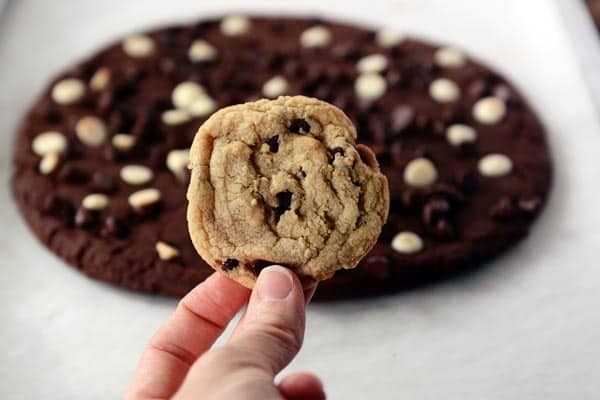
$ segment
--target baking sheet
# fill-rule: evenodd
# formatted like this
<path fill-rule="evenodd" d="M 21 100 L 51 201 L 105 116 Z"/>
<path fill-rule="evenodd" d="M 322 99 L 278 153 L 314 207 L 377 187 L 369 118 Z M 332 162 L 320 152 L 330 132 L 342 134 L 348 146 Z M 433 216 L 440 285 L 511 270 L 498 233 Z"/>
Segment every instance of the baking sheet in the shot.
<path fill-rule="evenodd" d="M 304 0 L 300 3 L 276 1 L 127 1 L 11 1 L 0 26 L 0 232 L 0 398 L 99 399 L 120 398 L 146 341 L 174 308 L 175 300 L 131 293 L 90 280 L 66 266 L 38 243 L 20 218 L 7 188 L 11 139 L 19 119 L 50 76 L 96 48 L 132 30 L 234 10 L 317 13 L 369 24 L 384 25 L 438 41 L 458 44 L 501 71 L 521 87 L 546 124 L 556 166 L 555 182 L 549 205 L 528 239 L 485 269 L 466 277 L 416 291 L 363 301 L 310 305 L 305 346 L 287 371 L 309 370 L 321 375 L 331 399 L 396 398 L 419 399 L 593 399 L 600 393 L 600 262 L 596 257 L 600 239 L 600 213 L 595 206 L 600 194 L 600 124 L 556 4 L 548 0 L 380 0 L 339 2 L 322 0 Z"/>
<path fill-rule="evenodd" d="M 561 12 L 573 46 L 578 57 L 579 64 L 581 68 L 592 96 L 595 101 L 597 109 L 600 111 L 600 75 L 599 71 L 600 63 L 600 34 L 593 22 L 592 16 L 587 7 L 582 7 L 580 3 L 574 5 L 572 0 L 556 0 L 556 4 Z"/>

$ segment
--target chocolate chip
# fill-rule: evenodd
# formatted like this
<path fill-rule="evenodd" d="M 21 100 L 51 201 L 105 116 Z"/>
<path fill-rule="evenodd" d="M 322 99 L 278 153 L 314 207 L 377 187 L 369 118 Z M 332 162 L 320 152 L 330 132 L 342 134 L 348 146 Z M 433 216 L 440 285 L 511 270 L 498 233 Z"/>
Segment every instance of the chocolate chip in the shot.
<path fill-rule="evenodd" d="M 321 17 L 317 16 L 314 16 L 310 17 L 308 22 L 309 24 L 309 26 L 322 25 L 327 27 L 328 25 L 327 21 L 326 21 Z"/>
<path fill-rule="evenodd" d="M 141 108 L 136 110 L 135 119 L 132 126 L 131 130 L 131 134 L 136 137 L 141 137 L 150 132 L 148 128 L 150 123 L 152 110 L 145 108 Z"/>
<path fill-rule="evenodd" d="M 82 228 L 88 228 L 94 226 L 98 221 L 99 213 L 95 211 L 92 211 L 82 207 L 77 210 L 75 217 L 75 225 Z"/>
<path fill-rule="evenodd" d="M 467 193 L 472 193 L 477 188 L 479 179 L 478 180 L 479 175 L 476 170 L 470 169 L 460 169 L 455 172 L 455 181 L 461 190 Z"/>
<path fill-rule="evenodd" d="M 108 145 L 103 148 L 103 152 L 102 152 L 104 159 L 110 162 L 117 161 L 121 160 L 123 158 L 123 154 L 119 150 L 114 147 L 110 145 Z"/>
<path fill-rule="evenodd" d="M 435 226 L 440 219 L 444 217 L 450 212 L 451 208 L 449 203 L 446 199 L 442 198 L 432 198 L 425 203 L 422 210 L 422 218 L 425 224 L 431 226 Z"/>
<path fill-rule="evenodd" d="M 159 60 L 159 68 L 162 73 L 166 75 L 170 75 L 174 72 L 176 68 L 176 64 L 174 59 L 167 57 L 165 57 Z"/>
<path fill-rule="evenodd" d="M 314 92 L 314 97 L 326 101 L 332 101 L 332 92 L 329 87 L 328 87 L 324 85 L 320 85 Z"/>
<path fill-rule="evenodd" d="M 266 143 L 267 143 L 269 147 L 269 151 L 273 153 L 277 153 L 279 149 L 279 135 L 276 135 L 268 139 Z"/>
<path fill-rule="evenodd" d="M 483 97 L 486 91 L 486 84 L 483 80 L 479 79 L 477 79 L 468 86 L 467 90 L 467 94 L 473 99 L 477 99 Z"/>
<path fill-rule="evenodd" d="M 446 183 L 437 183 L 432 186 L 427 190 L 426 194 L 428 198 L 439 196 L 447 200 L 453 204 L 458 205 L 464 203 L 465 199 L 464 195 L 458 188 L 453 185 Z"/>
<path fill-rule="evenodd" d="M 112 215 L 107 217 L 104 221 L 101 231 L 101 235 L 105 236 L 122 237 L 126 236 L 129 230 L 127 225 L 124 219 L 121 219 Z"/>
<path fill-rule="evenodd" d="M 292 198 L 292 192 L 288 191 L 277 193 L 276 197 L 277 197 L 279 205 L 273 209 L 274 214 L 276 222 L 278 222 L 282 214 L 289 209 L 291 204 Z"/>
<path fill-rule="evenodd" d="M 539 210 L 542 204 L 541 198 L 536 196 L 537 197 L 520 198 L 518 202 L 518 208 L 525 214 L 529 216 L 535 215 Z"/>
<path fill-rule="evenodd" d="M 278 53 L 273 55 L 267 60 L 268 64 L 268 68 L 272 70 L 280 71 L 282 67 L 283 67 L 287 57 L 282 54 Z"/>
<path fill-rule="evenodd" d="M 415 114 L 414 110 L 411 106 L 405 105 L 399 105 L 394 108 L 391 115 L 390 127 L 392 132 L 395 134 L 399 134 L 403 132 L 410 127 L 413 122 L 415 118 Z"/>
<path fill-rule="evenodd" d="M 391 264 L 390 260 L 387 256 L 383 255 L 374 255 L 367 257 L 364 263 L 365 265 L 364 267 L 369 275 L 377 280 L 383 281 L 389 278 L 390 274 L 390 270 Z"/>
<path fill-rule="evenodd" d="M 445 219 L 440 219 L 436 224 L 433 232 L 435 236 L 439 239 L 444 240 L 449 240 L 454 238 L 456 234 L 455 229 L 449 221 Z"/>
<path fill-rule="evenodd" d="M 93 192 L 96 192 L 108 194 L 113 192 L 116 188 L 116 184 L 114 180 L 109 177 L 105 172 L 98 171 L 93 174 L 91 181 L 91 188 Z"/>
<path fill-rule="evenodd" d="M 264 260 L 256 260 L 252 265 L 253 272 L 254 272 L 257 277 L 263 269 L 267 267 L 276 264 L 278 264 L 273 262 Z"/>
<path fill-rule="evenodd" d="M 115 100 L 115 95 L 113 90 L 107 90 L 102 92 L 99 96 L 96 104 L 96 108 L 100 114 L 105 114 L 113 107 Z"/>
<path fill-rule="evenodd" d="M 506 85 L 504 84 L 500 84 L 495 86 L 492 92 L 494 96 L 499 98 L 505 102 L 507 102 L 511 99 L 512 95 L 510 88 Z"/>
<path fill-rule="evenodd" d="M 483 79 L 486 81 L 487 87 L 491 87 L 496 85 L 502 82 L 502 78 L 496 74 L 492 72 L 488 72 L 484 75 Z"/>
<path fill-rule="evenodd" d="M 311 128 L 310 125 L 305 119 L 300 118 L 298 119 L 294 119 L 291 124 L 289 128 L 290 132 L 297 133 L 309 133 Z"/>
<path fill-rule="evenodd" d="M 511 88 L 507 84 L 501 83 L 495 86 L 492 91 L 493 96 L 502 99 L 508 107 L 516 108 L 520 106 L 518 98 L 514 94 Z"/>
<path fill-rule="evenodd" d="M 136 83 L 142 76 L 142 72 L 139 67 L 133 64 L 128 64 L 124 66 L 123 71 L 123 76 L 125 80 L 126 83 Z"/>
<path fill-rule="evenodd" d="M 305 177 L 307 176 L 306 172 L 301 169 L 300 169 L 297 174 L 297 176 L 301 179 L 307 178 Z"/>
<path fill-rule="evenodd" d="M 343 148 L 339 147 L 335 147 L 332 151 L 334 159 L 336 155 L 339 154 L 343 157 L 344 156 L 344 152 Z"/>
<path fill-rule="evenodd" d="M 360 56 L 360 52 L 356 43 L 352 42 L 343 42 L 339 43 L 332 47 L 331 54 L 336 58 L 342 60 L 349 60 L 347 61 L 356 60 Z"/>
<path fill-rule="evenodd" d="M 422 196 L 416 191 L 409 188 L 402 191 L 401 197 L 401 201 L 404 208 L 408 210 L 412 209 L 417 208 L 422 201 Z"/>
<path fill-rule="evenodd" d="M 393 87 L 397 85 L 401 82 L 402 76 L 399 71 L 393 69 L 389 69 L 391 70 L 388 70 L 385 76 L 388 86 L 389 87 Z"/>
<path fill-rule="evenodd" d="M 239 261 L 236 259 L 227 259 L 222 263 L 221 267 L 223 271 L 230 271 L 237 267 L 239 265 Z"/>
<path fill-rule="evenodd" d="M 452 104 L 446 104 L 442 106 L 439 118 L 437 121 L 442 123 L 445 125 L 455 121 L 461 117 L 464 119 L 464 113 L 460 109 L 456 107 Z"/>
<path fill-rule="evenodd" d="M 123 132 L 128 130 L 129 126 L 126 125 L 126 119 L 123 111 L 119 110 L 114 110 L 109 114 L 107 122 L 107 126 L 111 131 L 116 132 Z"/>
<path fill-rule="evenodd" d="M 74 184 L 84 183 L 90 178 L 86 171 L 82 170 L 82 169 L 71 164 L 65 164 L 61 169 L 58 177 L 61 182 L 73 183 Z"/>
<path fill-rule="evenodd" d="M 506 219 L 513 217 L 517 215 L 517 210 L 515 209 L 514 202 L 512 198 L 508 196 L 503 196 L 493 204 L 490 208 L 489 212 L 491 216 L 495 219 L 501 220 Z"/>

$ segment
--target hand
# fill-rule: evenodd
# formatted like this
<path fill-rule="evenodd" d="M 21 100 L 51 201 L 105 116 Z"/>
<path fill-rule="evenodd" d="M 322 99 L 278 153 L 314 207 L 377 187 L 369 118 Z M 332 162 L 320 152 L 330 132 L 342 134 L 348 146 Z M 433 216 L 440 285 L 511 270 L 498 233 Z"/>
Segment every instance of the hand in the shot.
<path fill-rule="evenodd" d="M 306 373 L 298 373 L 285 378 L 276 386 L 274 378 L 296 355 L 302 344 L 305 326 L 305 307 L 315 291 L 304 293 L 297 277 L 288 269 L 278 266 L 270 266 L 262 271 L 252 292 L 219 273 L 215 273 L 195 288 L 183 298 L 170 318 L 153 337 L 144 352 L 125 396 L 126 400 L 141 399 L 288 399 L 323 400 L 325 396 L 321 383 L 316 376 Z M 227 343 L 214 349 L 210 348 L 240 308 L 249 300 L 248 307 Z"/>

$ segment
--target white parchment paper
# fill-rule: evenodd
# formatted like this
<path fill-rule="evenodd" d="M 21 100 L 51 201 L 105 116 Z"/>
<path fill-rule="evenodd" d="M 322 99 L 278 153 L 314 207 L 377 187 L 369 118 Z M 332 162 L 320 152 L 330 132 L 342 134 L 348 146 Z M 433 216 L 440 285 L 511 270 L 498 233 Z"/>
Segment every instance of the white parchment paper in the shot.
<path fill-rule="evenodd" d="M 305 346 L 287 371 L 309 370 L 321 375 L 331 399 L 597 399 L 600 392 L 600 226 L 600 124 L 561 17 L 552 0 L 405 0 L 333 1 L 321 0 L 283 1 L 213 1 L 24 0 L 10 2 L 0 23 L 0 298 L 0 397 L 8 399 L 113 399 L 121 396 L 145 342 L 175 307 L 175 300 L 134 294 L 90 280 L 65 265 L 40 245 L 21 220 L 7 188 L 12 138 L 19 119 L 50 76 L 100 46 L 133 30 L 233 10 L 318 13 L 369 24 L 384 25 L 438 41 L 458 44 L 507 75 L 524 91 L 546 124 L 556 168 L 555 184 L 549 204 L 529 238 L 503 257 L 473 275 L 428 288 L 372 300 L 310 305 Z"/>

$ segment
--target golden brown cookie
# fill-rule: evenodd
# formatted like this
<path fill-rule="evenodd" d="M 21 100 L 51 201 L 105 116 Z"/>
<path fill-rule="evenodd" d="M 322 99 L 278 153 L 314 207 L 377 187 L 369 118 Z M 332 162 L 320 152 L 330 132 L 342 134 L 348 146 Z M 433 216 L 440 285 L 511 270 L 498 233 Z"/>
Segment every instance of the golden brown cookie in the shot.
<path fill-rule="evenodd" d="M 320 100 L 300 96 L 252 102 L 224 108 L 211 116 L 198 130 L 190 151 L 191 178 L 188 190 L 188 226 L 194 246 L 206 262 L 247 287 L 252 287 L 262 267 L 273 264 L 285 265 L 295 271 L 307 288 L 316 282 L 330 278 L 337 270 L 354 268 L 376 242 L 388 215 L 389 197 L 387 182 L 371 150 L 356 143 L 356 131 L 351 121 L 340 109 Z"/>

